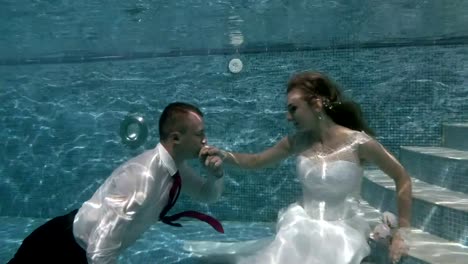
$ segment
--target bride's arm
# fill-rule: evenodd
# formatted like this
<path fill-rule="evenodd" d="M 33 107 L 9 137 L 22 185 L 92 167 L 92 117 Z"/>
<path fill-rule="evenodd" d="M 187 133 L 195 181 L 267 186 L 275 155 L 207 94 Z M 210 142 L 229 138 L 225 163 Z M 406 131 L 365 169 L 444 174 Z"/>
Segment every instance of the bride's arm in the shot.
<path fill-rule="evenodd" d="M 409 175 L 399 161 L 383 147 L 380 143 L 375 140 L 371 140 L 359 146 L 359 156 L 365 160 L 375 164 L 384 172 L 393 179 L 396 185 L 399 223 L 399 227 L 410 227 L 412 189 L 411 180 Z"/>
<path fill-rule="evenodd" d="M 238 153 L 222 150 L 212 147 L 208 147 L 204 150 L 206 155 L 217 155 L 221 156 L 224 162 L 230 164 L 235 165 L 241 168 L 249 169 L 253 169 L 260 168 L 276 163 L 288 157 L 292 153 L 290 141 L 288 137 L 284 137 L 272 147 L 267 149 L 262 152 L 253 154 L 254 153 Z"/>
<path fill-rule="evenodd" d="M 399 260 L 401 256 L 407 253 L 408 249 L 408 243 L 405 237 L 409 230 L 411 213 L 412 193 L 412 186 L 410 177 L 404 168 L 396 158 L 392 155 L 379 143 L 373 139 L 359 146 L 359 152 L 360 158 L 375 164 L 383 171 L 395 181 L 397 194 L 398 216 L 399 228 L 394 233 L 391 246 L 389 247 L 391 259 L 395 262 Z"/>

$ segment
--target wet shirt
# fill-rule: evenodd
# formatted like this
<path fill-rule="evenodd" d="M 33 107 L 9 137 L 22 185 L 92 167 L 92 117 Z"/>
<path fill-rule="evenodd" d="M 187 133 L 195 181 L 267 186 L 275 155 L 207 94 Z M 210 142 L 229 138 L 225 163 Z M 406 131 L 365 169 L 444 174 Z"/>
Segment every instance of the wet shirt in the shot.
<path fill-rule="evenodd" d="M 91 198 L 82 205 L 74 219 L 73 232 L 77 243 L 86 250 L 89 263 L 117 263 L 118 256 L 123 250 L 134 243 L 150 226 L 158 221 L 160 212 L 167 203 L 170 189 L 172 185 L 171 177 L 178 171 L 174 161 L 163 145 L 159 144 L 153 149 L 145 152 L 135 157 L 118 167 L 112 174 L 100 187 Z"/>

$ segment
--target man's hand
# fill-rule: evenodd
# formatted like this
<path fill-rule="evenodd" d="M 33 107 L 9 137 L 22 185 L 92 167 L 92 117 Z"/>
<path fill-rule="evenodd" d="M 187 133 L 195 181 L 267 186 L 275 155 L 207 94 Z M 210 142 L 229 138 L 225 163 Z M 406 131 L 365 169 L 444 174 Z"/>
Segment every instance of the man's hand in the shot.
<path fill-rule="evenodd" d="M 221 178 L 223 175 L 223 167 L 222 165 L 223 161 L 221 157 L 220 158 L 221 151 L 215 147 L 205 146 L 200 150 L 199 157 L 201 162 L 206 168 L 209 172 L 211 174 L 217 177 L 217 178 Z"/>

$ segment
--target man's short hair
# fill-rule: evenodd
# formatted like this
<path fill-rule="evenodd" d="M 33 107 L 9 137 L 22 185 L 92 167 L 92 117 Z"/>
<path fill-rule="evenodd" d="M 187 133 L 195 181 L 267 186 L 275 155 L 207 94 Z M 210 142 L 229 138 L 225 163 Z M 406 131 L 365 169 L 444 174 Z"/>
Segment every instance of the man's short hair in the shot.
<path fill-rule="evenodd" d="M 160 117 L 159 122 L 159 136 L 161 141 L 167 139 L 170 133 L 179 129 L 184 133 L 186 128 L 184 127 L 180 127 L 181 122 L 179 122 L 185 118 L 191 112 L 198 114 L 201 118 L 203 115 L 199 108 L 195 106 L 188 103 L 180 102 L 174 102 L 165 107 Z"/>

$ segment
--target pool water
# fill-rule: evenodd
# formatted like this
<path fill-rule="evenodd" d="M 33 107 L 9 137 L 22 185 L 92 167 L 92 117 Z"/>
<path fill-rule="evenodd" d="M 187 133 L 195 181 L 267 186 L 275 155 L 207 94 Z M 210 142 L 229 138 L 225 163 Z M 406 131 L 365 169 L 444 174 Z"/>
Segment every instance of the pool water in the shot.
<path fill-rule="evenodd" d="M 194 221 L 182 221 L 183 228 L 174 227 L 159 223 L 154 225 L 133 245 L 124 251 L 119 260 L 119 263 L 131 264 L 152 263 L 175 264 L 173 263 L 188 264 L 195 264 L 206 263 L 206 260 L 202 260 L 195 257 L 183 250 L 183 242 L 186 240 L 202 240 L 225 241 L 229 242 L 256 239 L 272 235 L 274 235 L 275 223 L 267 222 L 255 222 L 251 223 L 243 222 L 222 222 L 226 233 L 222 234 L 216 232 L 208 225 L 202 222 Z M 0 235 L 3 239 L 0 243 L 0 263 L 5 263 L 11 259 L 24 238 L 36 228 L 48 220 L 47 219 L 33 218 L 22 218 L 0 217 Z M 386 249 L 382 246 L 371 242 L 372 254 L 362 263 L 375 263 L 382 264 L 391 263 L 386 260 Z M 401 263 L 409 264 L 420 263 L 424 263 L 412 258 L 406 258 Z"/>

